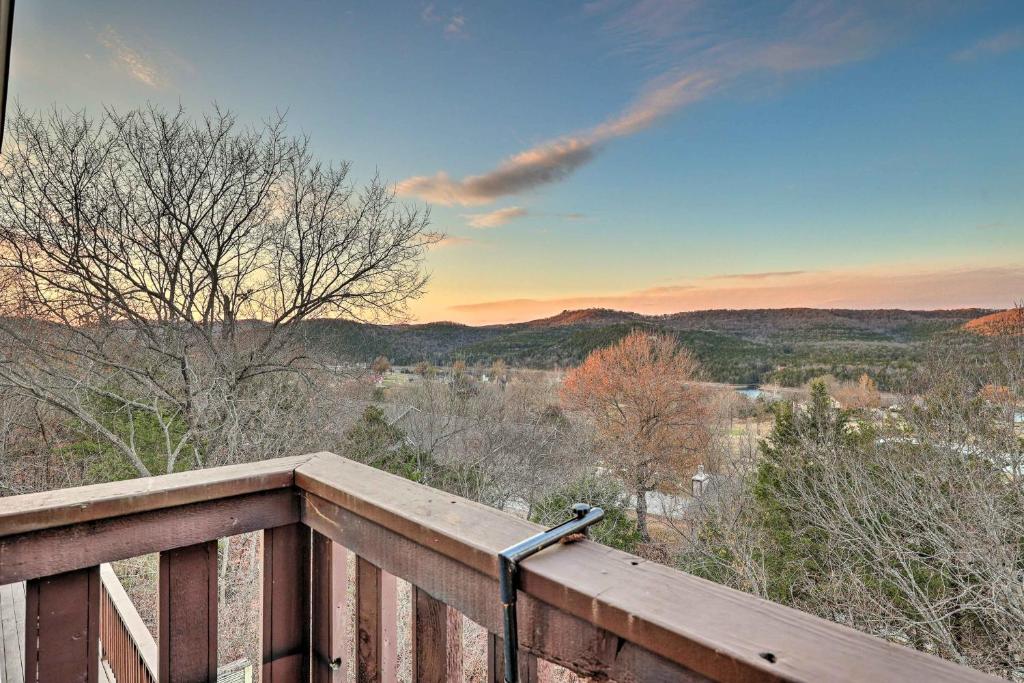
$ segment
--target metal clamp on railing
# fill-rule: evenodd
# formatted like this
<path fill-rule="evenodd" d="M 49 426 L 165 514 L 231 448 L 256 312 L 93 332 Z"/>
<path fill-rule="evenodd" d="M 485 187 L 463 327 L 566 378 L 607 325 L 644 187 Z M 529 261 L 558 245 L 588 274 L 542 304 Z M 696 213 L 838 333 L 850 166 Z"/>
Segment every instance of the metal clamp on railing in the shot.
<path fill-rule="evenodd" d="M 575 516 L 569 520 L 507 548 L 499 553 L 499 584 L 504 617 L 504 679 L 506 683 L 518 683 L 518 641 L 516 603 L 518 563 L 524 559 L 558 542 L 576 540 L 570 537 L 577 535 L 585 535 L 588 527 L 604 518 L 604 509 L 577 502 L 571 509 Z"/>

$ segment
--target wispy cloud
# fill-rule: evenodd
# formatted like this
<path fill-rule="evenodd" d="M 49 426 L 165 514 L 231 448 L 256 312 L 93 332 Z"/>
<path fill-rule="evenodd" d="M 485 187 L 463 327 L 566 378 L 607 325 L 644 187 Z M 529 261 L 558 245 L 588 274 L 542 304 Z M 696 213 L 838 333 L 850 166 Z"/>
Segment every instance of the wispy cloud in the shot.
<path fill-rule="evenodd" d="M 445 35 L 450 37 L 459 36 L 464 34 L 466 21 L 465 16 L 461 14 L 455 14 L 450 19 L 445 26 L 444 31 Z"/>
<path fill-rule="evenodd" d="M 167 84 L 167 79 L 162 70 L 152 58 L 146 55 L 139 49 L 130 45 L 113 27 L 107 26 L 98 36 L 99 43 L 108 50 L 114 66 L 136 80 L 152 88 L 160 88 Z"/>
<path fill-rule="evenodd" d="M 439 24 L 443 26 L 443 33 L 445 37 L 450 38 L 464 37 L 466 34 L 466 25 L 467 21 L 465 15 L 460 12 L 446 13 L 442 13 L 438 8 L 436 4 L 432 2 L 425 5 L 420 12 L 420 18 L 423 23 L 428 25 L 435 24 Z"/>
<path fill-rule="evenodd" d="M 970 46 L 956 52 L 950 56 L 954 61 L 965 62 L 1018 50 L 1024 49 L 1024 27 L 1015 27 L 987 37 Z"/>
<path fill-rule="evenodd" d="M 423 23 L 435 23 L 441 20 L 441 16 L 437 12 L 436 7 L 434 3 L 429 3 L 422 8 L 420 16 Z"/>
<path fill-rule="evenodd" d="M 476 241 L 471 238 L 465 237 L 447 235 L 431 245 L 431 249 L 442 249 L 459 246 L 474 244 Z"/>
<path fill-rule="evenodd" d="M 770 279 L 792 277 L 805 274 L 809 271 L 803 270 L 794 270 L 792 271 L 773 271 L 735 274 L 727 274 L 710 276 L 704 279 L 711 280 L 727 280 L 750 281 L 758 281 Z"/>
<path fill-rule="evenodd" d="M 601 30 L 609 35 L 617 50 L 640 55 L 662 74 L 648 82 L 634 102 L 619 114 L 589 128 L 549 140 L 507 158 L 490 171 L 458 179 L 445 172 L 407 178 L 397 185 L 398 193 L 445 205 L 484 205 L 506 196 L 516 195 L 562 180 L 592 160 L 608 142 L 636 134 L 668 116 L 711 95 L 749 75 L 763 73 L 778 75 L 836 66 L 869 57 L 879 49 L 901 23 L 892 11 L 870 13 L 862 5 L 832 0 L 792 0 L 778 9 L 778 4 L 721 3 L 696 0 L 642 0 L 636 3 L 605 1 L 589 5 L 585 13 L 601 22 Z"/>
<path fill-rule="evenodd" d="M 519 321 L 552 315 L 566 309 L 601 307 L 651 314 L 660 314 L 715 308 L 777 308 L 800 307 L 835 308 L 900 308 L 923 309 L 971 307 L 1008 307 L 1024 288 L 1024 264 L 1008 266 L 914 270 L 897 267 L 810 272 L 784 277 L 778 281 L 750 279 L 715 285 L 709 281 L 734 277 L 727 276 L 633 291 L 544 299 L 511 299 L 456 305 L 449 309 L 460 321 L 480 324 Z"/>
<path fill-rule="evenodd" d="M 512 206 L 485 213 L 473 214 L 464 214 L 463 217 L 467 219 L 470 226 L 476 228 L 491 228 L 500 226 L 510 221 L 527 215 L 528 211 L 524 208 L 516 206 Z"/>
<path fill-rule="evenodd" d="M 650 126 L 660 118 L 687 103 L 699 100 L 716 84 L 714 78 L 701 74 L 687 74 L 656 86 L 623 113 L 591 129 L 543 143 L 508 158 L 490 172 L 455 180 L 442 171 L 430 176 L 411 177 L 397 184 L 398 194 L 418 197 L 438 204 L 471 206 L 490 203 L 504 196 L 515 195 L 562 179 L 591 160 L 603 145 L 613 139 L 630 135 Z"/>

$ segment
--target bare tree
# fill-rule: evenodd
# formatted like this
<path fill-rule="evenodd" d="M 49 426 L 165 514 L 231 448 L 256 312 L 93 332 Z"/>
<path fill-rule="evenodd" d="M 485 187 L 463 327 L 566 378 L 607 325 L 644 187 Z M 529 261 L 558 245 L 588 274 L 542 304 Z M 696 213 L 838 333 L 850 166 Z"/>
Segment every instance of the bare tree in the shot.
<path fill-rule="evenodd" d="M 1024 442 L 1018 420 L 1024 401 L 1024 335 L 1009 335 L 983 341 L 991 352 L 982 356 L 954 344 L 933 348 L 898 410 L 884 419 L 853 417 L 821 400 L 794 410 L 777 409 L 775 429 L 760 453 L 734 458 L 726 478 L 689 508 L 677 527 L 682 545 L 681 566 L 707 578 L 774 599 L 873 634 L 1018 681 L 1024 673 L 1021 634 L 1024 624 L 1024 586 L 1019 578 L 1024 561 Z"/>
<path fill-rule="evenodd" d="M 255 128 L 240 126 L 232 114 L 218 110 L 198 120 L 151 108 L 120 113 L 109 109 L 99 118 L 57 111 L 43 117 L 19 111 L 9 123 L 9 139 L 0 174 L 0 269 L 6 282 L 0 379 L 24 394 L 63 410 L 110 445 L 141 475 L 178 469 L 186 457 L 198 464 L 234 460 L 241 433 L 271 429 L 267 421 L 283 409 L 282 397 L 300 395 L 309 361 L 302 340 L 302 321 L 313 316 L 341 316 L 363 320 L 401 318 L 408 302 L 422 292 L 426 280 L 419 267 L 424 251 L 436 237 L 427 231 L 428 214 L 396 204 L 392 191 L 376 177 L 359 190 L 349 181 L 349 165 L 331 166 L 316 160 L 307 139 L 288 137 L 281 118 Z"/>

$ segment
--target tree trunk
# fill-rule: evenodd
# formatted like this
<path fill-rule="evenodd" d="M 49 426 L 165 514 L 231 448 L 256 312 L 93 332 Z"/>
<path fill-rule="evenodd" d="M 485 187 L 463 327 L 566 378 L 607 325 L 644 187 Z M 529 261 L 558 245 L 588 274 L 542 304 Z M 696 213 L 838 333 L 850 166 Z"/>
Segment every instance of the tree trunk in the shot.
<path fill-rule="evenodd" d="M 642 488 L 638 488 L 636 492 L 636 505 L 637 527 L 641 539 L 643 543 L 649 543 L 651 540 L 647 524 L 647 509 L 646 489 Z"/>

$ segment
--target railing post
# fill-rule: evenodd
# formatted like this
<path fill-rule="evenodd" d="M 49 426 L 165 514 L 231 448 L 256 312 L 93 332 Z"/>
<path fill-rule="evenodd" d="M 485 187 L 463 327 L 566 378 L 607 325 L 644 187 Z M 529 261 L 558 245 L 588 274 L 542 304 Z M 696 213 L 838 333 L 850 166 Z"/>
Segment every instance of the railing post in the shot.
<path fill-rule="evenodd" d="M 345 635 L 345 614 L 348 581 L 347 552 L 344 548 L 317 532 L 313 532 L 312 585 L 312 633 L 313 683 L 346 683 L 348 665 L 345 649 L 347 642 Z"/>
<path fill-rule="evenodd" d="M 418 683 L 461 683 L 463 677 L 462 656 L 462 615 L 434 598 L 418 587 L 413 587 L 412 613 L 413 633 L 413 666 L 414 680 Z"/>
<path fill-rule="evenodd" d="M 160 552 L 159 583 L 158 674 L 161 683 L 194 683 L 202 681 L 215 681 L 217 674 L 217 569 L 218 547 L 216 540 Z"/>
<path fill-rule="evenodd" d="M 397 615 L 396 580 L 394 576 L 385 572 L 362 557 L 357 557 L 356 564 L 357 671 L 356 683 L 394 683 L 397 679 L 396 619 Z"/>
<path fill-rule="evenodd" d="M 25 625 L 25 683 L 46 683 L 53 681 L 72 683 L 98 683 L 100 586 L 99 566 L 82 569 L 30 580 L 26 584 Z"/>
<path fill-rule="evenodd" d="M 263 683 L 295 683 L 308 680 L 310 672 L 310 582 L 311 578 L 310 555 L 311 536 L 309 527 L 296 523 L 264 530 L 263 598 L 262 677 Z"/>

